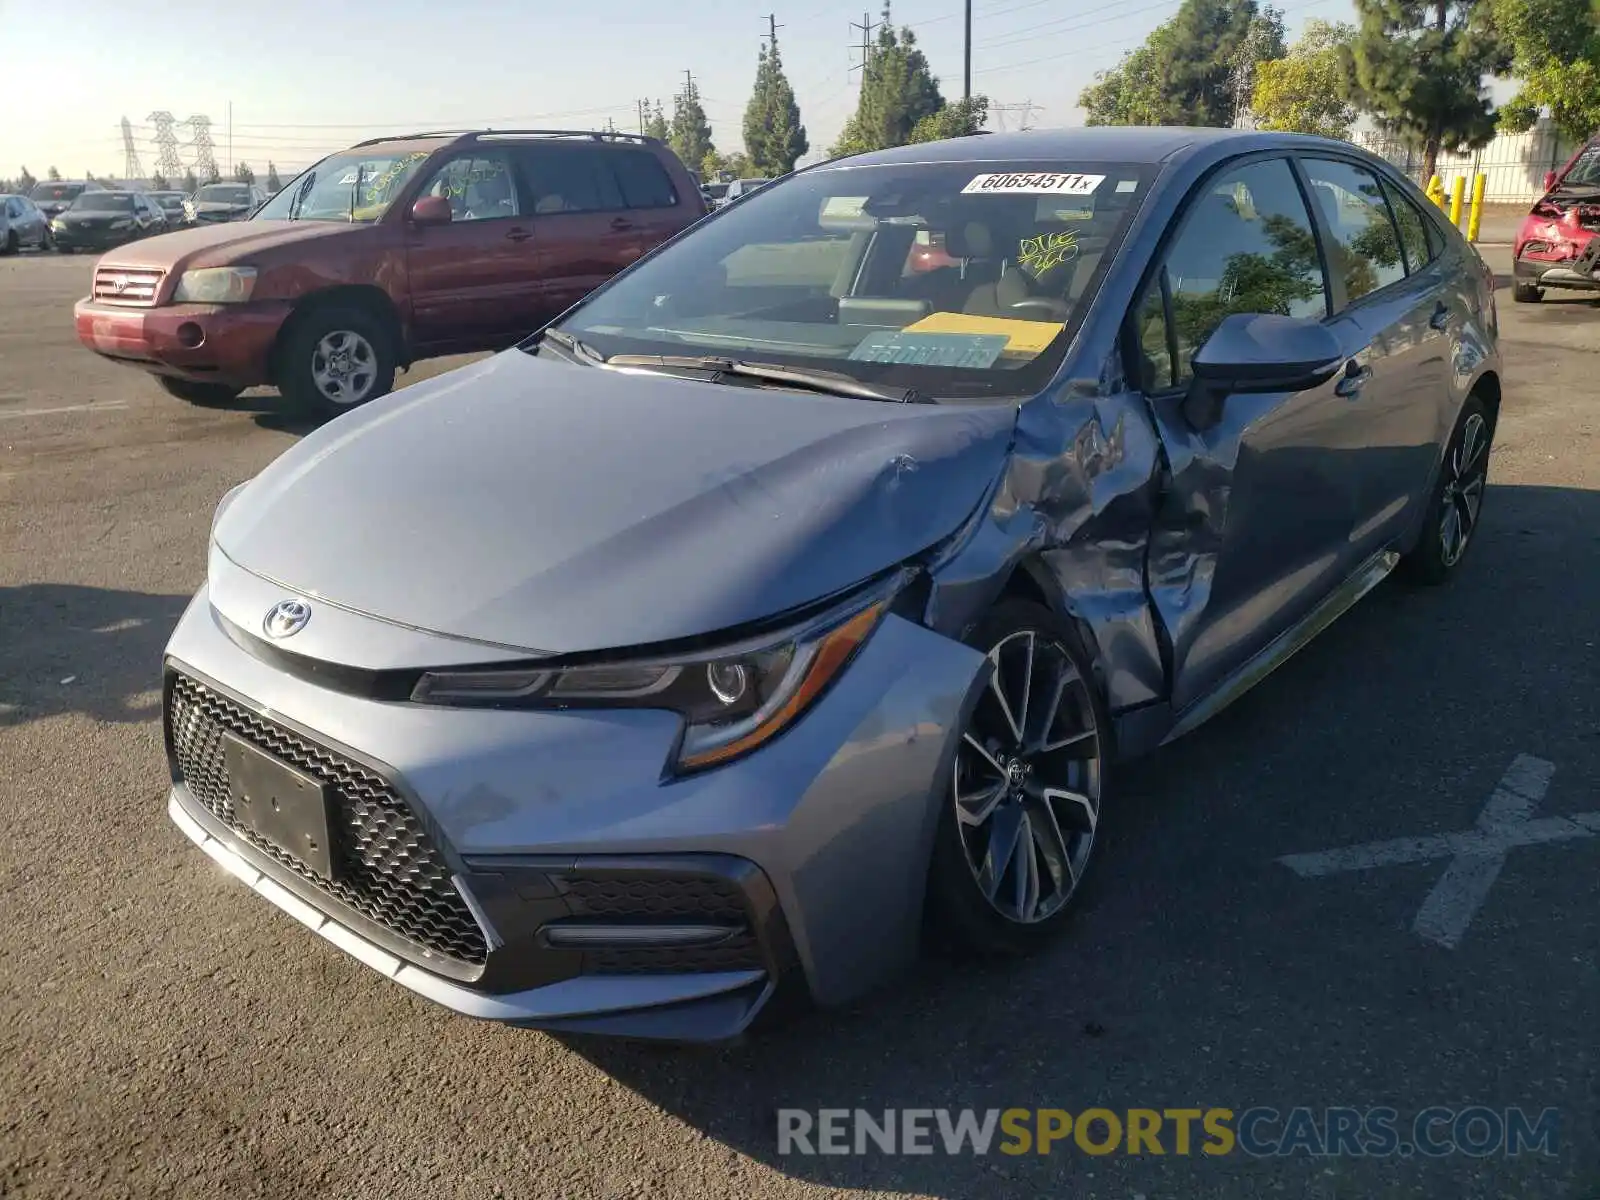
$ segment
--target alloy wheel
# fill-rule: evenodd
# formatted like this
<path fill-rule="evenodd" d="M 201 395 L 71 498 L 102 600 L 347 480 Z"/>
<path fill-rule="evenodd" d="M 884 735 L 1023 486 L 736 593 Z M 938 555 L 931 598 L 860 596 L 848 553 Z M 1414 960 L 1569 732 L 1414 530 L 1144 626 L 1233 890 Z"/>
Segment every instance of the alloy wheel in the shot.
<path fill-rule="evenodd" d="M 1485 419 L 1474 411 L 1463 425 L 1460 437 L 1446 465 L 1439 527 L 1441 560 L 1446 567 L 1454 566 L 1462 557 L 1479 517 L 1486 481 L 1489 439 Z"/>
<path fill-rule="evenodd" d="M 359 333 L 349 330 L 333 330 L 324 335 L 318 342 L 313 352 L 311 375 L 314 384 L 324 399 L 333 406 L 344 407 L 360 403 L 372 390 L 377 377 L 377 356 L 371 344 Z"/>
<path fill-rule="evenodd" d="M 1030 926 L 1049 919 L 1069 902 L 1088 863 L 1099 817 L 1101 790 L 1101 738 L 1089 685 L 1058 640 L 1026 628 L 1005 636 L 987 653 L 993 668 L 990 683 L 980 698 L 956 754 L 952 794 L 960 838 L 972 876 L 989 906 L 1009 921 Z"/>

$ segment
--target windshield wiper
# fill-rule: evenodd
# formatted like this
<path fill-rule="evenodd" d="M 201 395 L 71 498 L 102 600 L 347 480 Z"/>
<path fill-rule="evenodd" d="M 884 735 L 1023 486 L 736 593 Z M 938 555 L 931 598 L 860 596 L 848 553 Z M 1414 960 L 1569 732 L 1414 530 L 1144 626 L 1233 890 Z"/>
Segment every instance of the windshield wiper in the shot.
<path fill-rule="evenodd" d="M 603 355 L 576 337 L 562 330 L 550 328 L 543 331 L 541 341 L 548 340 L 563 348 L 576 360 L 599 364 L 607 361 Z"/>
<path fill-rule="evenodd" d="M 348 216 L 349 223 L 355 223 L 356 219 L 357 204 L 364 173 L 364 161 L 359 163 L 351 194 Z"/>
<path fill-rule="evenodd" d="M 711 371 L 716 378 L 732 376 L 792 385 L 825 394 L 892 403 L 932 403 L 931 399 L 913 388 L 886 387 L 863 382 L 844 374 L 770 363 L 740 361 L 716 356 L 681 356 L 616 355 L 604 360 L 607 366 L 632 366 L 674 368 Z"/>
<path fill-rule="evenodd" d="M 315 170 L 308 172 L 306 179 L 297 189 L 291 201 L 286 220 L 293 221 L 299 219 L 299 213 L 316 178 Z"/>

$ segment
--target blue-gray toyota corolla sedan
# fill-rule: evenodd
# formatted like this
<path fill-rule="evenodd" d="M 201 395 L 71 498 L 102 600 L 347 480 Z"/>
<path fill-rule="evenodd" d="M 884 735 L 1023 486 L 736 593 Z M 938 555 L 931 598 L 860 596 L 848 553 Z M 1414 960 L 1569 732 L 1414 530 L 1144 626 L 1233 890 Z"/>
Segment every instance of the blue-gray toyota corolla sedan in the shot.
<path fill-rule="evenodd" d="M 702 1040 L 737 1035 L 779 993 L 841 1003 L 906 967 L 930 926 L 969 952 L 1020 954 L 1057 931 L 1082 884 L 1101 822 L 1118 818 L 1115 763 L 1190 731 L 1283 662 L 1394 569 L 1428 584 L 1454 575 L 1478 523 L 1502 389 L 1493 281 L 1477 254 L 1401 174 L 1343 142 L 1216 130 L 1096 129 L 973 137 L 830 162 L 776 182 L 649 255 L 517 348 L 345 414 L 223 498 L 211 531 L 208 578 L 171 640 L 164 669 L 171 819 L 213 858 L 274 904 L 390 979 L 463 1014 L 545 1028 Z M 538 223 L 578 220 L 522 180 L 519 208 Z"/>

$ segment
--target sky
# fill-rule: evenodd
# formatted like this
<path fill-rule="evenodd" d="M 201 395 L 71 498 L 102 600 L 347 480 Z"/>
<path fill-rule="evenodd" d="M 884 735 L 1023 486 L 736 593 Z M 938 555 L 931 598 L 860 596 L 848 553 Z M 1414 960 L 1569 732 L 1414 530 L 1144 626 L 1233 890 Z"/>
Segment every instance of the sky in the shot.
<path fill-rule="evenodd" d="M 757 53 L 775 7 L 781 53 L 815 152 L 827 148 L 854 107 L 863 20 L 880 21 L 881 0 L 676 0 L 615 0 L 586 4 L 495 0 L 281 0 L 259 5 L 180 5 L 170 0 L 78 0 L 58 11 L 32 0 L 0 0 L 0 75 L 8 98 L 27 98 L 0 127 L 0 177 L 16 175 L 24 164 L 38 178 L 53 164 L 67 177 L 123 174 L 122 117 L 129 119 L 145 172 L 157 161 L 152 112 L 209 116 L 219 167 L 246 162 L 261 176 L 271 160 L 284 179 L 323 155 L 367 137 L 426 129 L 495 127 L 638 128 L 637 100 L 660 100 L 670 115 L 672 98 L 692 70 L 720 150 L 742 149 L 741 116 L 753 83 Z M 1079 90 L 1178 9 L 1178 0 L 973 0 L 973 89 L 998 105 L 1034 105 L 1029 122 L 1044 127 L 1082 124 Z M 962 0 L 898 0 L 892 20 L 915 31 L 947 98 L 959 98 L 962 86 Z M 1282 0 L 1291 40 L 1308 18 L 1351 20 L 1350 0 Z M 989 128 L 1018 128 L 1021 107 L 991 115 Z M 179 125 L 180 142 L 188 143 L 193 129 Z M 18 20 L 21 10 L 47 19 Z"/>

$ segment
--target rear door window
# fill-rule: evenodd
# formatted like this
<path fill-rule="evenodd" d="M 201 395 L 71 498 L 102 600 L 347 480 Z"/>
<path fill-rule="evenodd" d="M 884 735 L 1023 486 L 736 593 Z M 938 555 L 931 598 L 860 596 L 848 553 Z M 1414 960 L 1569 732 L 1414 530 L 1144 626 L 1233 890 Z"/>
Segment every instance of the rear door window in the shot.
<path fill-rule="evenodd" d="M 1426 267 L 1438 254 L 1427 234 L 1427 219 L 1417 206 L 1405 196 L 1391 183 L 1384 181 L 1383 190 L 1397 223 L 1401 245 L 1408 273 L 1414 273 Z"/>
<path fill-rule="evenodd" d="M 669 208 L 678 204 L 678 198 L 669 175 L 652 154 L 638 150 L 612 150 L 605 156 L 620 188 L 623 202 L 626 207 L 634 209 Z"/>
<path fill-rule="evenodd" d="M 1302 163 L 1312 184 L 1312 191 L 1332 241 L 1329 251 L 1330 265 L 1343 280 L 1348 304 L 1405 277 L 1399 236 L 1376 176 L 1365 168 L 1340 160 L 1303 158 Z"/>
<path fill-rule="evenodd" d="M 608 163 L 609 153 L 601 148 L 582 145 L 524 145 L 516 151 L 531 195 L 533 215 L 555 215 L 619 210 L 624 207 L 622 191 Z"/>

